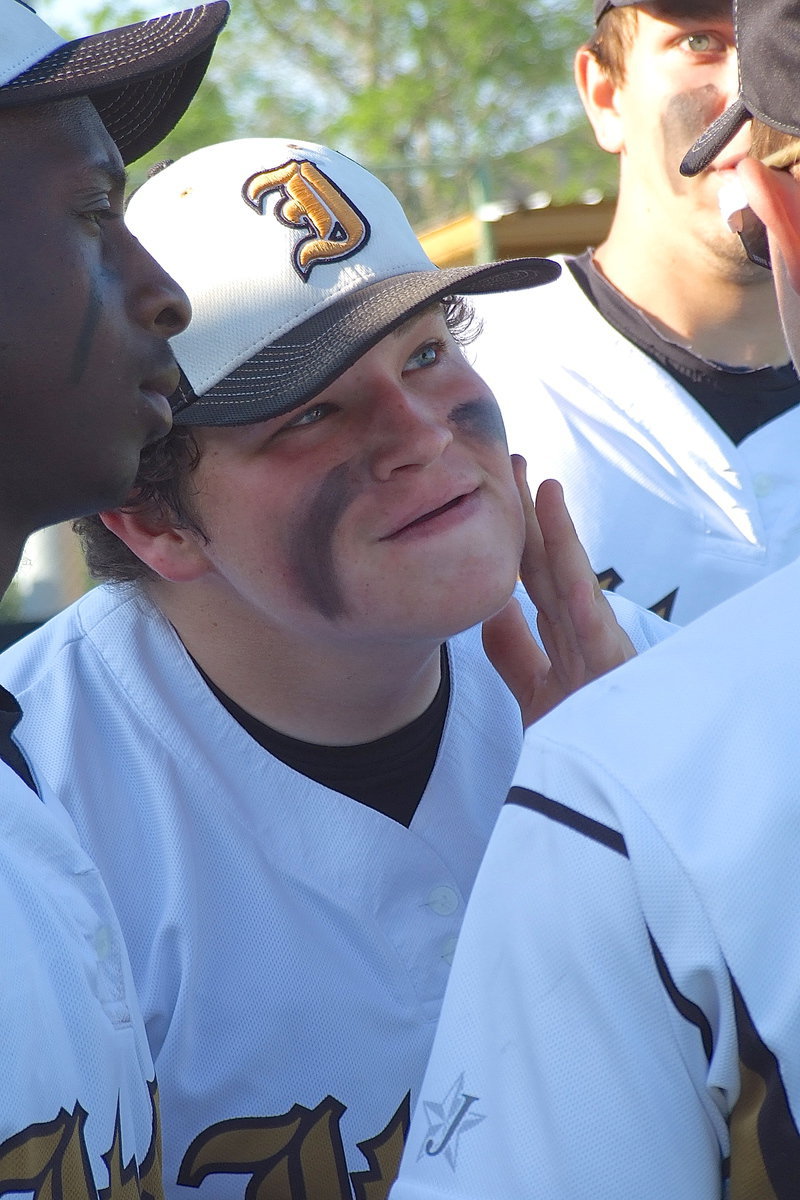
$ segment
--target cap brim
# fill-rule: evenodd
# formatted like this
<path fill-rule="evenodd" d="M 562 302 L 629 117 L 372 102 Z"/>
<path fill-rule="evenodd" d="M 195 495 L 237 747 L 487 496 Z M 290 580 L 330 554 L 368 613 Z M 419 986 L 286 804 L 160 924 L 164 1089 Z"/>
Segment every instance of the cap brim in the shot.
<path fill-rule="evenodd" d="M 227 0 L 215 0 L 210 4 L 67 42 L 0 88 L 0 108 L 27 106 L 82 96 L 90 98 L 127 164 L 154 148 L 170 131 L 186 111 L 206 71 L 217 36 L 226 22 L 229 10 Z"/>
<path fill-rule="evenodd" d="M 429 304 L 446 296 L 480 294 L 523 289 L 553 281 L 560 273 L 560 265 L 546 258 L 511 259 L 480 266 L 414 271 L 369 284 L 344 296 L 258 352 L 197 398 L 188 379 L 172 398 L 175 423 L 197 426 L 229 426 L 249 424 L 283 415 L 314 398 L 387 334 Z"/>
<path fill-rule="evenodd" d="M 694 176 L 709 166 L 751 116 L 750 112 L 741 97 L 708 127 L 687 153 L 680 165 L 680 173 L 687 177 Z"/>

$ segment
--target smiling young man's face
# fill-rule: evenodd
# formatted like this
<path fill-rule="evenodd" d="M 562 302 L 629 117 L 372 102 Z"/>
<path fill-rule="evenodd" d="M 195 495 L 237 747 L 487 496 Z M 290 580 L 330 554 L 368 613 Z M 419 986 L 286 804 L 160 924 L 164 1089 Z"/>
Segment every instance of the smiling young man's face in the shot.
<path fill-rule="evenodd" d="M 195 430 L 203 455 L 193 476 L 192 508 L 209 541 L 196 540 L 196 552 L 218 603 L 242 610 L 292 637 L 328 636 L 345 641 L 427 638 L 437 641 L 474 624 L 503 607 L 515 584 L 524 537 L 521 505 L 512 474 L 500 413 L 487 387 L 468 364 L 448 330 L 443 313 L 435 307 L 412 319 L 381 341 L 314 400 L 285 417 L 237 428 Z"/>
<path fill-rule="evenodd" d="M 172 421 L 166 398 L 179 376 L 166 338 L 186 327 L 189 317 L 189 303 L 181 290 L 126 229 L 122 214 L 124 172 L 118 151 L 88 99 L 78 99 L 0 114 L 0 237 L 3 255 L 3 291 L 0 300 L 0 404 L 6 453 L 0 473 L 0 507 L 6 521 L 28 530 L 120 501 L 133 481 L 143 445 L 167 431 Z"/>

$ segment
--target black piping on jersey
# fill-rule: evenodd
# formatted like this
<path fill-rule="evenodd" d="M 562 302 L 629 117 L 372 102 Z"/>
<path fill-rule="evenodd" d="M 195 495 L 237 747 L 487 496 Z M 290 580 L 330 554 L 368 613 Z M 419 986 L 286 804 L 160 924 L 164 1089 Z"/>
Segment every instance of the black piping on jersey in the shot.
<path fill-rule="evenodd" d="M 620 833 L 606 826 L 538 793 L 519 787 L 511 787 L 506 802 L 516 804 L 538 812 L 544 816 L 566 826 L 604 845 L 625 857 L 629 857 L 625 840 Z"/>
<path fill-rule="evenodd" d="M 713 1033 L 709 1022 L 703 1010 L 680 991 L 670 973 L 660 950 L 648 927 L 648 937 L 661 981 L 674 1006 L 685 1020 L 696 1026 L 700 1033 L 706 1057 L 710 1063 L 713 1052 Z"/>
<path fill-rule="evenodd" d="M 739 1097 L 730 1116 L 731 1156 L 723 1165 L 723 1174 L 730 1175 L 732 1195 L 758 1196 L 760 1200 L 797 1200 L 800 1177 L 800 1134 L 791 1111 L 777 1058 L 760 1037 L 736 981 L 728 971 L 734 1006 L 742 1085 Z M 528 808 L 591 839 L 625 857 L 630 858 L 624 837 L 618 831 L 533 791 L 514 786 L 510 791 L 507 802 Z M 714 1050 L 712 1028 L 703 1010 L 680 991 L 670 973 L 663 955 L 648 927 L 647 933 L 659 977 L 670 1000 L 683 1019 L 698 1029 L 706 1057 L 710 1061 Z"/>
<path fill-rule="evenodd" d="M 512 787 L 506 803 L 513 803 L 526 807 L 579 833 L 629 859 L 629 855 L 625 839 L 621 833 L 560 803 L 527 789 Z M 665 960 L 648 927 L 647 932 L 659 977 L 673 1005 L 684 1019 L 698 1029 L 706 1057 L 710 1061 L 713 1051 L 713 1035 L 711 1026 L 701 1008 L 679 991 L 669 971 Z"/>
<path fill-rule="evenodd" d="M 625 840 L 621 833 L 562 804 L 533 791 L 513 786 L 506 802 L 520 805 L 538 813 L 583 835 L 628 859 L 630 858 Z M 703 1010 L 680 991 L 670 973 L 663 955 L 649 928 L 645 926 L 659 978 L 670 1001 L 681 1017 L 698 1030 L 706 1058 L 710 1062 L 714 1050 L 712 1028 Z M 722 1177 L 726 1179 L 728 1172 L 728 1160 L 721 1162 Z M 762 1200 L 783 1200 L 782 1196 L 776 1193 L 776 1197 L 764 1196 Z"/>
<path fill-rule="evenodd" d="M 729 1121 L 731 1133 L 731 1194 L 756 1195 L 762 1200 L 797 1200 L 800 1177 L 800 1135 L 792 1115 L 777 1058 L 761 1038 L 735 980 L 731 974 L 730 981 L 734 1005 L 742 1082 L 741 1092 Z"/>
<path fill-rule="evenodd" d="M 18 702 L 6 689 L 0 686 L 0 759 L 10 767 L 28 787 L 37 793 L 37 788 L 28 763 L 20 748 L 14 740 L 12 734 L 22 715 Z"/>

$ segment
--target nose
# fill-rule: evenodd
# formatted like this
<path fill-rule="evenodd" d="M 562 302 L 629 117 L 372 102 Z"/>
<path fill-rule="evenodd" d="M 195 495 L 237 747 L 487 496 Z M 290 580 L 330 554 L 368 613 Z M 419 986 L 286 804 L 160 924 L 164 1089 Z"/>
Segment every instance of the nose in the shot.
<path fill-rule="evenodd" d="M 401 382 L 386 381 L 374 394 L 371 466 L 373 474 L 378 480 L 389 480 L 396 472 L 416 468 L 422 468 L 436 461 L 453 440 L 453 434 L 444 412 L 429 396 L 416 394 Z"/>
<path fill-rule="evenodd" d="M 135 318 L 139 324 L 165 339 L 172 337 L 186 328 L 191 320 L 191 306 L 188 296 L 176 281 L 172 278 L 131 234 L 136 265 L 135 277 L 138 282 L 131 292 Z"/>

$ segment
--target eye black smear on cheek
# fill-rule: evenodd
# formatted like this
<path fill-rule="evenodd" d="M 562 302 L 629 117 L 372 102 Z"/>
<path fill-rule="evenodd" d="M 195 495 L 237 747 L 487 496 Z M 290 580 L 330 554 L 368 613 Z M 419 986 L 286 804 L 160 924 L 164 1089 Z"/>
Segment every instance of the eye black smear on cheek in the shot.
<path fill-rule="evenodd" d="M 670 176 L 681 181 L 677 166 L 689 148 L 711 123 L 719 109 L 719 91 L 713 84 L 678 94 L 670 99 L 661 120 L 664 148 Z"/>
<path fill-rule="evenodd" d="M 100 317 L 102 306 L 99 295 L 93 290 L 88 298 L 86 310 L 74 349 L 68 379 L 68 384 L 73 386 L 79 383 L 87 366 L 93 341 Z"/>
<path fill-rule="evenodd" d="M 346 605 L 337 576 L 333 553 L 334 536 L 341 518 L 358 491 L 350 472 L 349 464 L 345 463 L 333 469 L 325 478 L 294 528 L 289 555 L 298 583 L 309 604 L 323 616 L 331 620 L 346 614 Z"/>
<path fill-rule="evenodd" d="M 466 434 L 487 441 L 507 445 L 505 429 L 499 407 L 492 396 L 460 404 L 450 412 L 448 420 Z"/>

